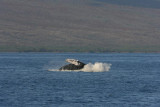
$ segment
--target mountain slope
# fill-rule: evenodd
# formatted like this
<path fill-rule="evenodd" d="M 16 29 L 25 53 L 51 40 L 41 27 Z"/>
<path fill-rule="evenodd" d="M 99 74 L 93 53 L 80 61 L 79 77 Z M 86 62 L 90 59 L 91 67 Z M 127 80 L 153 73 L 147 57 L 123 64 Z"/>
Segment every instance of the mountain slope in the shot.
<path fill-rule="evenodd" d="M 84 0 L 86 1 L 78 0 L 36 0 L 32 1 L 24 0 L 1 0 L 0 3 L 0 51 L 57 51 L 64 52 L 62 51 L 79 52 L 160 52 L 160 9 L 156 8 L 148 8 L 126 5 L 122 5 L 92 0 Z"/>
<path fill-rule="evenodd" d="M 112 4 L 122 5 L 127 6 L 139 7 L 144 8 L 160 8 L 160 0 L 94 0 L 100 2 L 104 2 Z"/>

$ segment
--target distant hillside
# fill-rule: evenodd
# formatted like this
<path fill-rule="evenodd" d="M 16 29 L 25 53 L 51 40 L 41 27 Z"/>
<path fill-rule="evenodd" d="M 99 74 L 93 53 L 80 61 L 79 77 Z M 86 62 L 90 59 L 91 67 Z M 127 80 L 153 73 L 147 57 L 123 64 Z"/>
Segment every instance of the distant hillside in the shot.
<path fill-rule="evenodd" d="M 118 2 L 111 2 L 111 0 L 0 0 L 0 52 L 28 52 L 32 51 L 37 52 L 98 52 L 160 52 L 160 0 L 140 0 L 136 0 L 136 4 L 132 3 L 133 0 L 121 0 L 122 2 L 119 0 L 115 0 Z M 147 1 L 143 5 L 142 1 Z M 147 4 L 152 2 L 152 4 Z"/>
<path fill-rule="evenodd" d="M 127 6 L 139 7 L 146 8 L 160 8 L 160 0 L 94 0 L 100 2 L 104 2 L 112 4 L 122 5 Z"/>

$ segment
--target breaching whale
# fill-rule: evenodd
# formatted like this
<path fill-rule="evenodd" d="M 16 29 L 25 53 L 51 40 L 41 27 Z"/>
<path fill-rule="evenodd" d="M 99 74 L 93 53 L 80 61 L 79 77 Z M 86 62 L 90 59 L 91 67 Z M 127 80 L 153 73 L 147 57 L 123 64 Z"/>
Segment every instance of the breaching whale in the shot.
<path fill-rule="evenodd" d="M 69 62 L 70 64 L 63 66 L 58 70 L 62 70 L 60 71 L 64 70 L 79 70 L 83 68 L 86 64 L 79 61 L 80 60 L 72 59 L 66 59 L 66 62 Z"/>

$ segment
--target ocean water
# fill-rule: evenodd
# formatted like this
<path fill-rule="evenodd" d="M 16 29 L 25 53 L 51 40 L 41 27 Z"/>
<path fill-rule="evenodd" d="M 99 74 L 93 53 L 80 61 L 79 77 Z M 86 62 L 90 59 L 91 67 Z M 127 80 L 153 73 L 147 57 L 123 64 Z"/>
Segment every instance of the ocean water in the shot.
<path fill-rule="evenodd" d="M 0 53 L 0 107 L 160 107 L 160 54 L 149 54 L 138 53 L 134 54 L 128 53 Z M 105 65 L 109 69 L 103 70 L 90 72 L 80 71 L 58 71 L 57 69 L 66 64 L 65 59 L 68 58 L 74 58 L 79 60 L 87 64 L 89 63 L 94 65 L 96 62 L 110 65 Z"/>

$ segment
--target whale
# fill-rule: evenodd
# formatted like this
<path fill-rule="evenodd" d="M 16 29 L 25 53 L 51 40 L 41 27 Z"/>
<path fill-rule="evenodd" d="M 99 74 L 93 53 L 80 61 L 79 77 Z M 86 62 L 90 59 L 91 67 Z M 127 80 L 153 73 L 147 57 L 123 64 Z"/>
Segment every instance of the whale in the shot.
<path fill-rule="evenodd" d="M 78 60 L 74 59 L 66 59 L 66 62 L 71 63 L 66 65 L 64 66 L 63 66 L 60 68 L 59 69 L 60 71 L 67 70 L 78 70 L 83 69 L 86 64 Z"/>

